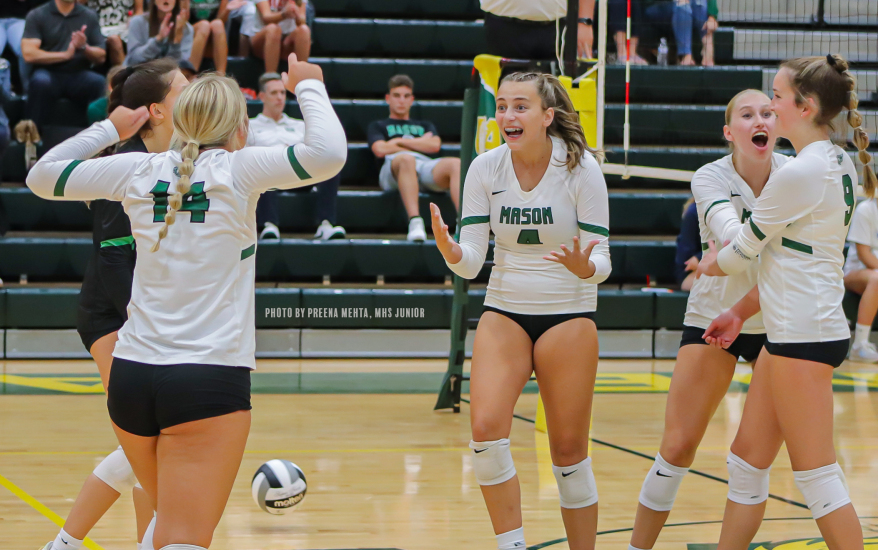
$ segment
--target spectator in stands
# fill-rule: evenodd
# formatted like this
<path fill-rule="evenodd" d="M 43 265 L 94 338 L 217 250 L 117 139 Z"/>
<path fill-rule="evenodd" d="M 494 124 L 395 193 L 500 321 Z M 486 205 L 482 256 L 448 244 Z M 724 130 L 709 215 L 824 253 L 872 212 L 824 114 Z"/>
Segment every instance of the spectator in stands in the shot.
<path fill-rule="evenodd" d="M 190 58 L 193 41 L 193 29 L 189 22 L 188 9 L 181 5 L 184 0 L 152 0 L 148 12 L 131 19 L 129 27 L 128 44 L 128 53 L 125 64 L 129 66 L 164 57 L 170 57 L 178 61 Z"/>
<path fill-rule="evenodd" d="M 280 145 L 292 146 L 304 141 L 305 133 L 305 124 L 302 120 L 294 119 L 284 113 L 287 98 L 286 89 L 278 73 L 265 73 L 259 80 L 259 98 L 263 103 L 263 112 L 250 120 L 247 145 L 265 147 Z M 326 240 L 345 238 L 344 227 L 336 226 L 336 202 L 341 175 L 337 175 L 319 184 L 288 190 L 292 192 L 315 192 L 316 198 L 315 224 L 319 222 L 314 239 Z M 257 228 L 262 228 L 259 238 L 279 238 L 278 191 L 266 191 L 259 199 L 256 212 L 257 220 Z"/>
<path fill-rule="evenodd" d="M 27 67 L 22 56 L 21 43 L 25 26 L 25 19 L 29 11 L 47 0 L 3 0 L 0 4 L 0 54 L 5 49 L 7 45 L 11 48 L 17 59 L 22 86 L 26 92 L 28 81 L 28 72 Z M 7 93 L 11 93 L 11 71 L 4 72 L 0 84 Z"/>
<path fill-rule="evenodd" d="M 627 20 L 628 0 L 608 0 L 607 14 L 608 18 L 608 33 L 614 37 L 617 51 L 617 63 L 624 64 L 627 59 L 626 38 Z M 643 12 L 642 0 L 631 0 L 631 35 L 630 48 L 632 65 L 647 65 L 648 63 L 641 57 L 637 53 L 639 38 L 642 34 Z"/>
<path fill-rule="evenodd" d="M 104 94 L 106 84 L 104 77 L 89 69 L 94 65 L 102 65 L 106 59 L 105 40 L 101 33 L 97 13 L 73 0 L 52 0 L 28 13 L 22 41 L 22 54 L 25 61 L 35 66 L 29 85 L 27 108 L 31 119 L 41 128 L 54 104 L 60 97 L 68 98 L 86 109 L 87 105 Z"/>
<path fill-rule="evenodd" d="M 202 61 L 205 56 L 212 58 L 217 72 L 224 75 L 227 69 L 228 53 L 228 44 L 226 30 L 226 24 L 230 11 L 229 0 L 190 0 L 190 22 L 193 27 L 194 35 L 191 53 L 189 59 L 196 70 L 200 70 Z M 233 7 L 238 7 L 236 3 Z"/>
<path fill-rule="evenodd" d="M 410 113 L 414 100 L 412 79 L 406 75 L 395 75 L 388 81 L 389 90 L 385 97 L 390 109 L 390 118 L 372 122 L 368 129 L 368 142 L 373 153 L 382 163 L 379 176 L 379 185 L 386 191 L 398 189 L 409 219 L 407 241 L 425 241 L 426 237 L 424 223 L 419 211 L 419 188 L 434 192 L 449 191 L 454 204 L 459 212 L 460 174 L 460 159 L 455 157 L 435 158 L 428 156 L 438 154 L 442 145 L 433 122 L 410 119 Z"/>
<path fill-rule="evenodd" d="M 8 118 L 3 108 L 3 103 L 12 99 L 11 92 L 0 86 L 0 158 L 1 160 L 10 141 L 10 131 Z M 0 78 L 7 78 L 10 71 L 8 64 L 5 68 L 0 68 Z M 0 222 L 0 226 L 2 226 L 2 222 Z"/>
<path fill-rule="evenodd" d="M 310 55 L 311 43 L 310 21 L 313 20 L 314 9 L 310 0 L 252 0 L 256 9 L 245 12 L 240 34 L 249 37 L 251 53 L 264 60 L 266 73 L 277 72 L 281 56 L 286 59 L 290 53 L 295 53 L 300 61 L 306 61 Z"/>
<path fill-rule="evenodd" d="M 696 65 L 692 53 L 692 43 L 693 31 L 700 32 L 703 46 L 702 61 L 702 66 L 713 66 L 713 35 L 718 27 L 717 18 L 718 13 L 717 0 L 646 0 L 648 5 L 645 10 L 645 15 L 648 21 L 653 24 L 672 27 L 680 65 L 689 66 Z"/>
<path fill-rule="evenodd" d="M 480 4 L 486 15 L 484 24 L 487 44 L 487 53 L 503 57 L 522 59 L 536 59 L 543 60 L 556 58 L 556 21 L 567 17 L 567 2 L 559 2 L 555 0 L 480 0 Z M 592 18 L 595 12 L 595 0 L 578 0 L 579 9 L 577 35 L 577 49 L 579 57 L 591 58 L 593 54 L 594 35 Z M 559 28 L 563 29 L 563 23 Z"/>
<path fill-rule="evenodd" d="M 695 273 L 702 256 L 701 242 L 697 210 L 695 200 L 691 198 L 685 203 L 680 233 L 676 240 L 675 269 L 676 280 L 682 290 L 687 291 L 691 289 L 695 279 Z"/>
<path fill-rule="evenodd" d="M 108 117 L 108 100 L 109 96 L 112 91 L 112 81 L 114 76 L 125 67 L 121 65 L 115 65 L 109 70 L 106 77 L 107 83 L 107 94 L 89 104 L 87 111 L 88 122 L 91 124 L 104 120 Z"/>
<path fill-rule="evenodd" d="M 125 42 L 127 38 L 130 14 L 135 16 L 142 15 L 144 6 L 144 0 L 78 0 L 83 4 L 94 10 L 98 15 L 102 33 L 106 38 L 107 55 L 110 67 L 114 67 L 123 64 L 125 59 Z"/>
<path fill-rule="evenodd" d="M 181 59 L 179 62 L 179 66 L 180 70 L 190 83 L 198 77 L 198 72 L 192 64 L 188 59 Z"/>

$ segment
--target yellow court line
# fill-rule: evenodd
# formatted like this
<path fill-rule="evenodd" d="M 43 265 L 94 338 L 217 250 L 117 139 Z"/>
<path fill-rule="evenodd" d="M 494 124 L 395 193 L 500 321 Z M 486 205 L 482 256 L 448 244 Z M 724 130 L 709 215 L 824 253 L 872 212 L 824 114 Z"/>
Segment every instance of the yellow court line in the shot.
<path fill-rule="evenodd" d="M 0 474 L 0 484 L 11 492 L 20 499 L 61 528 L 64 526 L 64 519 L 6 478 Z M 84 546 L 90 550 L 103 550 L 103 548 L 88 537 L 84 538 Z"/>

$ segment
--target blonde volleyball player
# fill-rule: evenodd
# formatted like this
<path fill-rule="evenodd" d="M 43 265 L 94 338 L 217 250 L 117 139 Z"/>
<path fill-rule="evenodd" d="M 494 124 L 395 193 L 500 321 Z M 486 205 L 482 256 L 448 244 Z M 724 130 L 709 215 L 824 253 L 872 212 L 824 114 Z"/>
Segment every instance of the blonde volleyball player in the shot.
<path fill-rule="evenodd" d="M 181 93 L 173 113 L 176 150 L 160 154 L 131 154 L 81 161 L 133 134 L 149 117 L 146 109 L 117 108 L 107 121 L 96 124 L 48 152 L 29 173 L 27 184 L 37 195 L 53 200 L 92 200 L 104 198 L 123 202 L 139 253 L 136 265 L 128 320 L 119 332 L 109 386 L 108 407 L 114 428 L 139 481 L 157 509 L 154 548 L 168 550 L 200 550 L 208 547 L 227 500 L 241 460 L 250 425 L 250 371 L 255 365 L 254 293 L 256 232 L 255 209 L 259 194 L 270 188 L 292 188 L 328 179 L 340 171 L 346 158 L 346 139 L 323 86 L 320 67 L 298 61 L 291 54 L 284 84 L 297 95 L 307 128 L 305 141 L 292 147 L 244 147 L 248 124 L 245 100 L 234 80 L 213 74 L 194 81 Z"/>
<path fill-rule="evenodd" d="M 126 321 L 136 255 L 129 221 L 120 203 L 98 199 L 90 204 L 94 219 L 94 252 L 87 268 L 80 295 L 77 328 L 83 342 L 94 358 L 105 390 L 108 384 L 113 350 L 117 340 L 117 332 Z M 117 149 L 116 153 L 141 152 L 159 153 L 168 150 L 173 130 L 172 113 L 176 99 L 188 82 L 172 59 L 161 59 L 125 68 L 114 76 L 108 105 L 110 112 L 120 105 L 129 108 L 146 106 L 150 118 L 135 135 Z M 133 489 L 139 541 L 153 516 L 153 510 L 143 490 L 135 487 L 136 479 L 123 451 L 119 448 L 102 461 L 85 482 L 58 536 L 45 546 L 43 550 L 76 550 L 82 546 L 84 538 L 122 493 Z"/>
<path fill-rule="evenodd" d="M 755 291 L 708 326 L 708 341 L 726 347 L 738 333 L 743 322 L 761 308 L 768 338 L 763 355 L 767 376 L 753 378 L 736 440 L 747 437 L 752 444 L 738 450 L 740 459 L 758 468 L 771 463 L 776 453 L 774 438 L 761 436 L 779 431 L 786 443 L 796 483 L 830 550 L 863 549 L 863 535 L 833 446 L 833 369 L 842 363 L 849 349 L 850 333 L 842 308 L 844 289 L 842 278 L 843 248 L 855 203 L 856 169 L 846 152 L 830 142 L 831 121 L 845 108 L 865 167 L 863 184 L 866 194 L 872 197 L 878 184 L 867 152 L 868 138 L 861 126 L 854 81 L 842 56 L 797 58 L 783 63 L 774 80 L 772 107 L 777 116 L 776 132 L 790 141 L 798 155 L 774 173 L 757 201 L 749 221 L 718 254 L 712 242 L 696 274 L 718 276 L 739 274 L 758 262 L 758 299 Z M 747 547 L 748 542 L 728 533 L 755 530 L 745 524 L 739 503 L 728 501 L 718 550 Z M 740 489 L 749 492 L 763 489 L 756 477 Z"/>
<path fill-rule="evenodd" d="M 504 77 L 497 94 L 496 121 L 507 143 L 474 159 L 465 182 L 460 243 L 455 242 L 435 205 L 431 204 L 433 230 L 438 247 L 451 270 L 465 279 L 477 276 L 485 260 L 491 230 L 495 236 L 494 261 L 483 313 L 476 331 L 470 384 L 473 464 L 501 550 L 524 549 L 519 483 L 510 450 L 509 438 L 514 405 L 532 373 L 536 373 L 545 406 L 553 468 L 559 487 L 562 514 L 571 550 L 594 549 L 598 512 L 598 496 L 588 451 L 589 424 L 598 357 L 598 338 L 593 316 L 596 306 L 597 284 L 607 279 L 611 269 L 608 242 L 608 200 L 605 182 L 599 166 L 587 144 L 577 114 L 565 89 L 554 76 L 532 73 L 517 73 Z"/>
<path fill-rule="evenodd" d="M 859 294 L 861 298 L 858 309 L 854 342 L 848 358 L 853 361 L 873 363 L 878 362 L 878 350 L 869 340 L 872 325 L 878 310 L 878 201 L 871 199 L 858 203 L 853 215 L 847 239 L 850 244 L 844 267 L 844 282 L 846 289 Z"/>
<path fill-rule="evenodd" d="M 671 383 L 666 407 L 664 432 L 659 452 L 643 483 L 629 550 L 652 549 L 670 513 L 679 488 L 693 461 L 708 424 L 729 387 L 739 355 L 750 361 L 756 360 L 765 342 L 765 330 L 760 314 L 748 320 L 741 334 L 728 349 L 715 349 L 703 340 L 705 330 L 714 319 L 746 295 L 756 285 L 757 269 L 755 265 L 741 273 L 727 278 L 703 277 L 696 280 L 689 296 L 682 339 Z M 733 153 L 699 169 L 692 178 L 691 188 L 697 204 L 701 242 L 729 240 L 747 219 L 771 174 L 788 161 L 788 157 L 773 152 L 776 139 L 775 116 L 771 111 L 770 99 L 759 90 L 744 90 L 727 104 L 724 132 Z M 731 487 L 736 488 L 738 481 L 757 475 L 767 478 L 769 469 L 757 469 L 738 458 L 733 448 L 728 460 Z M 730 497 L 751 504 L 747 509 L 757 523 L 761 522 L 767 490 L 755 499 L 730 492 Z"/>

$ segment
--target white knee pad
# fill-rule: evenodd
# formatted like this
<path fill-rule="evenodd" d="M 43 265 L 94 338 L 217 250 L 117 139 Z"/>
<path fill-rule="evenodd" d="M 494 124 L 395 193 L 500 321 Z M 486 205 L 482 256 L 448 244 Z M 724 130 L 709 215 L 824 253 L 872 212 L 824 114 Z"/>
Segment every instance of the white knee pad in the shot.
<path fill-rule="evenodd" d="M 154 513 L 154 516 L 148 526 L 144 534 L 141 544 L 142 550 L 155 550 L 153 542 L 154 534 L 157 519 Z"/>
<path fill-rule="evenodd" d="M 200 546 L 185 544 L 173 544 L 162 547 L 160 550 L 208 550 L 205 548 Z"/>
<path fill-rule="evenodd" d="M 510 440 L 505 438 L 495 441 L 479 442 L 471 441 L 469 446 L 473 451 L 473 470 L 480 485 L 488 486 L 500 484 L 514 477 L 516 473 L 510 449 Z"/>
<path fill-rule="evenodd" d="M 658 454 L 643 483 L 639 498 L 639 503 L 652 510 L 662 512 L 671 510 L 680 486 L 689 469 L 672 465 L 663 459 L 662 455 Z"/>
<path fill-rule="evenodd" d="M 93 471 L 94 475 L 116 491 L 120 493 L 131 491 L 137 482 L 136 478 L 128 460 L 120 446 L 103 460 Z"/>
<path fill-rule="evenodd" d="M 598 502 L 598 494 L 591 464 L 593 460 L 589 457 L 579 463 L 571 466 L 560 467 L 553 465 L 553 471 L 559 488 L 561 508 L 576 509 L 590 506 Z"/>
<path fill-rule="evenodd" d="M 730 452 L 727 458 L 727 468 L 729 475 L 729 484 L 728 499 L 736 503 L 744 505 L 754 505 L 764 503 L 769 497 L 769 477 L 770 467 L 766 469 L 760 469 L 756 468 L 734 454 Z"/>
<path fill-rule="evenodd" d="M 796 483 L 815 519 L 821 518 L 851 502 L 845 483 L 843 474 L 840 465 L 836 462 L 830 465 L 807 471 L 794 471 L 795 484 Z"/>

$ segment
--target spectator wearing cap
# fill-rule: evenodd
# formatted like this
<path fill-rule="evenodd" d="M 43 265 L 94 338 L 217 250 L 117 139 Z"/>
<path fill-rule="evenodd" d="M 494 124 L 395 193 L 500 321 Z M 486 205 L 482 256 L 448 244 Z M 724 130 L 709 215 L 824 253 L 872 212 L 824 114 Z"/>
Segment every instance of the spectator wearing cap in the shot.
<path fill-rule="evenodd" d="M 292 146 L 302 142 L 305 136 L 305 125 L 303 121 L 290 117 L 284 113 L 286 102 L 286 90 L 279 74 L 275 73 L 266 73 L 259 80 L 259 98 L 263 103 L 263 112 L 250 120 L 247 145 L 264 147 L 281 145 Z M 336 225 L 336 205 L 340 179 L 340 174 L 330 179 L 315 185 L 296 188 L 288 192 L 313 192 L 316 196 L 315 221 L 318 225 L 314 239 L 326 240 L 345 238 L 345 228 Z M 261 229 L 260 238 L 280 238 L 279 230 L 278 191 L 268 191 L 259 198 L 256 211 L 257 227 Z"/>
<path fill-rule="evenodd" d="M 30 79 L 27 108 L 30 117 L 39 127 L 46 122 L 51 106 L 63 97 L 79 103 L 84 111 L 88 104 L 102 96 L 106 85 L 104 77 L 89 69 L 94 65 L 103 64 L 106 58 L 105 40 L 101 32 L 98 18 L 95 12 L 73 0 L 52 0 L 28 13 L 22 40 L 22 53 L 24 60 L 35 67 Z"/>
<path fill-rule="evenodd" d="M 567 0 L 480 0 L 481 7 L 485 13 L 485 29 L 487 45 L 487 53 L 502 57 L 521 59 L 535 59 L 539 60 L 556 59 L 556 35 L 564 27 L 562 20 L 567 17 L 568 5 Z M 579 57 L 592 57 L 594 39 L 593 20 L 595 9 L 595 0 L 579 0 L 579 7 L 577 31 L 577 49 Z"/>

